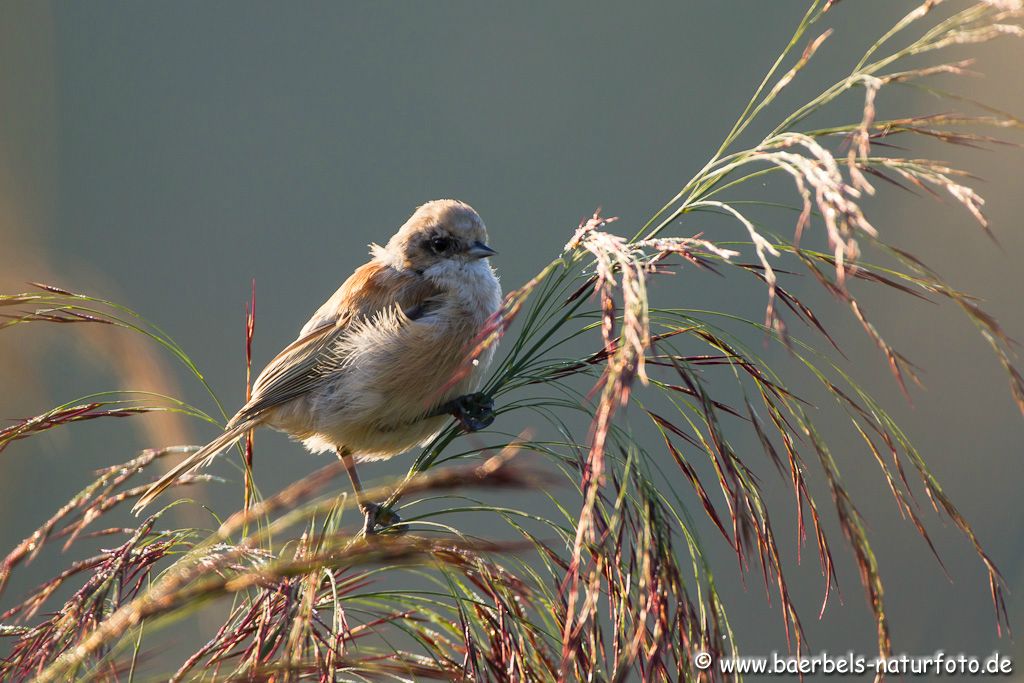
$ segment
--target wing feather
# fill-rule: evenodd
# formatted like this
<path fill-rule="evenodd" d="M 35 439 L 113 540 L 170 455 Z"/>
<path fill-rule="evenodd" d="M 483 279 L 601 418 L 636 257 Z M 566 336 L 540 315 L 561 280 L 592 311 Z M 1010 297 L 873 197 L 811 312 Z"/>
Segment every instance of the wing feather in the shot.
<path fill-rule="evenodd" d="M 431 300 L 440 293 L 429 280 L 411 271 L 400 271 L 375 260 L 359 268 L 311 318 L 302 329 L 298 338 L 272 359 L 254 382 L 251 398 L 229 422 L 229 427 L 258 417 L 261 413 L 295 399 L 315 389 L 336 373 L 345 371 L 346 358 L 339 356 L 339 350 L 345 349 L 344 339 L 354 324 L 362 324 L 388 308 L 397 308 L 402 321 L 408 323 L 432 309 Z"/>

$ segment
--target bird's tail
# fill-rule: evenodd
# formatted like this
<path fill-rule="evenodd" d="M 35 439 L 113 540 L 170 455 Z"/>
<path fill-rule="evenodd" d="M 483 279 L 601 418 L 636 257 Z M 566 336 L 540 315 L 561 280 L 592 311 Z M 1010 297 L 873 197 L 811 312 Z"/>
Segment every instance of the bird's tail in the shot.
<path fill-rule="evenodd" d="M 247 420 L 231 427 L 205 446 L 189 456 L 164 475 L 149 488 L 139 499 L 133 507 L 133 513 L 138 513 L 164 491 L 171 486 L 181 477 L 203 467 L 208 466 L 216 456 L 239 440 L 258 424 L 259 420 Z"/>

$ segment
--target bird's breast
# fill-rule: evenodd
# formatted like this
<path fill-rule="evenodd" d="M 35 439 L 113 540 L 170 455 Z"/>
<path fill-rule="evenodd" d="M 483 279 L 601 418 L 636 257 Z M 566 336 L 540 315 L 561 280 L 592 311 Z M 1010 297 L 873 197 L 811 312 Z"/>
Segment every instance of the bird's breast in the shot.
<path fill-rule="evenodd" d="M 307 440 L 307 445 L 343 447 L 366 458 L 388 457 L 409 449 L 436 434 L 447 423 L 447 418 L 424 418 L 437 406 L 453 398 L 476 390 L 493 353 L 492 348 L 475 364 L 468 364 L 468 357 L 483 327 L 500 304 L 500 290 L 491 273 L 492 284 L 476 289 L 473 297 L 454 294 L 440 298 L 437 306 L 419 319 L 411 320 L 397 309 L 383 313 L 353 327 L 341 342 L 346 361 L 342 370 L 327 378 L 309 402 L 314 421 L 315 438 Z"/>

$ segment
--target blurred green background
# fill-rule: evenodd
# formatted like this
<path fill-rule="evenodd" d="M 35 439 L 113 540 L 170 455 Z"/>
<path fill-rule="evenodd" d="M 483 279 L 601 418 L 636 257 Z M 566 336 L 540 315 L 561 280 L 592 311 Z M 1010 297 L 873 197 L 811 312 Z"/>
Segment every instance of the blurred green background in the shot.
<path fill-rule="evenodd" d="M 366 256 L 366 243 L 385 240 L 420 202 L 447 195 L 465 199 L 482 213 L 500 256 L 495 262 L 507 290 L 526 280 L 558 252 L 579 220 L 598 206 L 622 220 L 615 229 L 629 234 L 682 185 L 712 153 L 802 15 L 802 0 L 623 3 L 252 3 L 6 2 L 0 3 L 0 284 L 5 292 L 23 291 L 28 280 L 42 280 L 123 302 L 162 326 L 191 354 L 231 410 L 244 392 L 244 305 L 255 277 L 258 300 L 255 364 L 259 367 L 291 339 L 308 316 Z M 1011 587 L 1010 621 L 1024 625 L 1024 519 L 1020 507 L 1024 422 L 1012 404 L 1001 369 L 971 325 L 953 308 L 930 306 L 881 289 L 862 293 L 873 320 L 895 345 L 926 370 L 911 407 L 900 396 L 875 348 L 842 310 L 827 316 L 856 373 L 893 411 L 976 530 Z M 901 521 L 877 467 L 857 443 L 837 447 L 838 462 L 869 523 L 883 574 L 896 652 L 1019 653 L 1020 647 L 997 637 L 984 573 L 967 542 L 933 514 L 924 515 L 952 579 L 946 578 L 909 521 Z M 961 207 L 885 190 L 869 205 L 872 221 L 896 245 L 908 248 L 961 288 L 981 296 L 1012 336 L 1023 337 L 1020 210 L 1024 153 L 1011 147 L 985 153 L 934 145 L 920 147 L 924 153 L 964 164 L 986 180 L 978 184 L 1001 247 L 983 238 Z M 108 330 L 22 326 L 0 333 L 0 417 L 22 418 L 91 391 L 120 387 L 166 389 L 212 410 L 199 388 L 163 355 Z M 140 447 L 205 440 L 211 430 L 166 417 L 87 423 L 15 444 L 0 456 L 0 549 L 19 542 L 104 465 L 125 461 Z M 761 473 L 790 562 L 790 581 L 814 650 L 874 652 L 874 629 L 850 554 L 833 532 L 842 595 L 816 620 L 823 584 L 811 547 L 796 565 L 790 489 L 766 466 Z M 785 100 L 795 105 L 842 74 L 872 39 L 915 4 L 899 0 L 847 0 L 831 16 L 837 31 Z M 756 570 L 743 584 L 728 545 L 710 532 L 703 536 L 742 649 L 755 655 L 786 648 L 778 607 L 768 603 Z M 958 82 L 958 90 L 1014 113 L 1024 112 L 1022 45 L 1007 42 L 973 50 L 986 77 Z M 685 277 L 658 282 L 659 295 L 689 305 L 761 316 L 763 292 L 706 277 L 690 288 Z M 260 435 L 256 467 L 264 490 L 273 490 L 320 464 L 283 437 Z M 947 111 L 951 104 L 908 91 L 883 94 L 880 114 Z M 65 561 L 52 553 L 16 576 L 0 608 Z M 690 219 L 672 234 L 741 239 L 736 227 Z M 409 460 L 397 459 L 364 472 L 370 479 L 401 472 Z M 778 177 L 764 189 L 790 201 L 789 182 Z M 836 111 L 838 122 L 859 120 L 859 101 Z M 822 414 L 822 426 L 842 429 L 842 417 Z M 236 495 L 234 486 L 207 495 Z M 832 510 L 819 487 L 821 509 Z"/>

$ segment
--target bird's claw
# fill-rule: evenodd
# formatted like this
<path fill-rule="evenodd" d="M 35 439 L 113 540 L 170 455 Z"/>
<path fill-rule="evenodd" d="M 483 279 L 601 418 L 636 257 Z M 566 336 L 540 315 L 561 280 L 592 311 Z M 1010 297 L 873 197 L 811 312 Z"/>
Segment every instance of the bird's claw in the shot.
<path fill-rule="evenodd" d="M 456 418 L 465 431 L 474 432 L 484 429 L 493 423 L 495 419 L 493 398 L 481 392 L 471 394 L 463 395 L 452 402 L 451 414 Z"/>
<path fill-rule="evenodd" d="M 364 523 L 362 531 L 364 536 L 370 536 L 384 533 L 401 535 L 407 533 L 408 529 L 402 522 L 400 515 L 396 512 L 377 503 L 364 503 L 361 507 L 364 517 Z"/>

